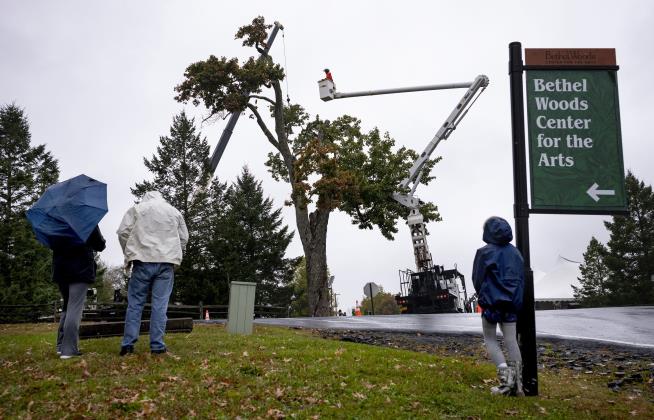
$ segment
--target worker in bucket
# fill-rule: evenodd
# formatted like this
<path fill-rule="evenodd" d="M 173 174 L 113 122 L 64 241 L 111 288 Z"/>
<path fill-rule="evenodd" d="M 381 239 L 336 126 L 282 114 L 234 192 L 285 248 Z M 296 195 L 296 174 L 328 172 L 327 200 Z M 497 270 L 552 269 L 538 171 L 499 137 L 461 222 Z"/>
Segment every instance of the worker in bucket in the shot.
<path fill-rule="evenodd" d="M 333 78 L 331 73 L 329 69 L 325 68 L 327 69 L 322 70 L 325 72 L 325 79 L 329 80 L 333 82 Z"/>
<path fill-rule="evenodd" d="M 150 325 L 150 349 L 152 354 L 166 353 L 167 349 L 163 340 L 167 321 L 166 314 L 174 280 L 174 266 L 178 266 L 181 262 L 188 238 L 188 231 L 182 214 L 167 202 L 158 191 L 145 192 L 141 201 L 126 212 L 117 232 L 127 265 L 131 265 L 131 275 L 128 285 L 128 305 L 125 318 L 125 327 L 120 352 L 121 356 L 132 353 L 139 336 L 142 312 L 150 289 L 152 295 Z"/>
<path fill-rule="evenodd" d="M 524 395 L 522 385 L 522 359 L 517 340 L 516 325 L 518 313 L 522 306 L 524 286 L 524 262 L 521 254 L 510 242 L 513 238 L 511 227 L 505 219 L 494 216 L 486 220 L 483 227 L 483 240 L 487 245 L 477 250 L 474 261 L 472 279 L 478 298 L 478 303 L 482 310 L 481 316 L 485 346 L 490 357 L 496 366 L 500 385 L 490 388 L 493 395 L 509 395 L 520 396 Z M 496 332 L 498 324 L 501 329 L 508 354 L 507 362 L 498 341 Z"/>

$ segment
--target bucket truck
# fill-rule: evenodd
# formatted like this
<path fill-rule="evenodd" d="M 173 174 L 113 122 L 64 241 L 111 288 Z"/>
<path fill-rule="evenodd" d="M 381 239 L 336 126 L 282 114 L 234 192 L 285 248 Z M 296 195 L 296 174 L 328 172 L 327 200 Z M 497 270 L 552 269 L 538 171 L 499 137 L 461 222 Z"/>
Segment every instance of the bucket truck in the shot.
<path fill-rule="evenodd" d="M 393 198 L 409 210 L 407 221 L 410 230 L 417 272 L 400 270 L 400 293 L 395 297 L 404 313 L 466 312 L 467 297 L 464 277 L 457 269 L 445 270 L 443 266 L 434 265 L 426 238 L 427 234 L 423 216 L 420 211 L 421 202 L 414 194 L 422 176 L 424 166 L 439 143 L 448 138 L 489 83 L 488 77 L 480 74 L 471 82 L 431 85 L 342 93 L 337 91 L 331 72 L 325 68 L 326 77 L 318 82 L 320 97 L 323 101 L 346 98 L 387 94 L 462 88 L 468 89 L 412 166 L 407 177 L 400 184 L 400 192 L 409 189 L 409 193 L 397 192 L 393 194 Z"/>

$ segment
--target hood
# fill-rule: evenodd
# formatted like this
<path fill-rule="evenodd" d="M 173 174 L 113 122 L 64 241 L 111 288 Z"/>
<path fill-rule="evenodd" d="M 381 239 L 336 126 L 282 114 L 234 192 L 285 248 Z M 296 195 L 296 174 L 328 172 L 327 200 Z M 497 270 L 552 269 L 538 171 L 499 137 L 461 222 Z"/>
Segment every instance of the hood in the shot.
<path fill-rule="evenodd" d="M 483 237 L 483 241 L 490 244 L 503 245 L 509 244 L 513 237 L 511 227 L 505 219 L 494 216 L 486 220 L 484 224 Z"/>
<path fill-rule="evenodd" d="M 149 191 L 144 194 L 144 195 L 141 200 L 141 202 L 146 202 L 152 200 L 164 200 L 162 195 L 160 192 L 156 191 Z"/>

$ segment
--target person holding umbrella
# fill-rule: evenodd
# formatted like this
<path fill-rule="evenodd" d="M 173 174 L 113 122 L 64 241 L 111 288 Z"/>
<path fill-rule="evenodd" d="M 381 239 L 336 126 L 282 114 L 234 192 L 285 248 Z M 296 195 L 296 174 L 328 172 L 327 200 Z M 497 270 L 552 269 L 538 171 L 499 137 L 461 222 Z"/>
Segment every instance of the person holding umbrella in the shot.
<path fill-rule="evenodd" d="M 99 222 L 107 212 L 106 185 L 85 175 L 80 175 L 74 178 L 54 185 L 48 188 L 40 199 L 27 211 L 27 217 L 31 224 L 38 240 L 43 244 L 53 250 L 53 264 L 52 279 L 57 283 L 63 299 L 63 308 L 58 329 L 56 349 L 61 359 L 68 359 L 82 355 L 78 347 L 80 324 L 88 287 L 95 281 L 96 275 L 95 253 L 105 249 L 105 241 L 98 226 Z"/>

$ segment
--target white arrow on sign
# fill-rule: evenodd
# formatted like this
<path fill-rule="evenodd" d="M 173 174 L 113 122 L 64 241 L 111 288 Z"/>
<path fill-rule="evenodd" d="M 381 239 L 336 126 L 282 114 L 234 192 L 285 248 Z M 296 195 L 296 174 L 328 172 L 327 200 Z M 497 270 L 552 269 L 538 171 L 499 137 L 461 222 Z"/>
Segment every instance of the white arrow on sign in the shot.
<path fill-rule="evenodd" d="M 598 202 L 600 198 L 600 195 L 604 195 L 611 196 L 615 195 L 615 190 L 602 190 L 598 189 L 599 185 L 595 183 L 585 192 L 596 202 Z"/>

